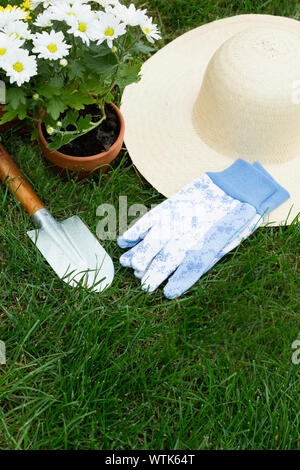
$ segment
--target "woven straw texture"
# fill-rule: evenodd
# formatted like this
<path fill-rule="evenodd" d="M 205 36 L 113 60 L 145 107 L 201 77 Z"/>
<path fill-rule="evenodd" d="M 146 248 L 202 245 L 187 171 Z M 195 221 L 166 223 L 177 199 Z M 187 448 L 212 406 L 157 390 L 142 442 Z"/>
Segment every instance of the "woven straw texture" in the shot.
<path fill-rule="evenodd" d="M 142 175 L 160 192 L 168 197 L 190 181 L 207 171 L 219 171 L 227 167 L 237 158 L 243 158 L 250 162 L 260 161 L 277 181 L 290 192 L 291 198 L 267 216 L 266 224 L 278 225 L 286 221 L 290 224 L 300 211 L 300 22 L 288 18 L 265 15 L 242 15 L 213 22 L 195 29 L 177 38 L 143 64 L 141 81 L 126 88 L 123 95 L 121 109 L 126 122 L 125 143 L 133 162 Z"/>

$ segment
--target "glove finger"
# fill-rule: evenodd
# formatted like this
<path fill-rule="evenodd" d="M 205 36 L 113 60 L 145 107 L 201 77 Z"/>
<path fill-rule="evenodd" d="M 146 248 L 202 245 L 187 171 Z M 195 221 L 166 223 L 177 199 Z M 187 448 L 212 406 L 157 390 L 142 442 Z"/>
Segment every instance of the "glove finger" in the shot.
<path fill-rule="evenodd" d="M 182 264 L 178 267 L 176 271 L 173 275 L 169 280 L 164 289 L 164 294 L 167 298 L 172 299 L 178 297 L 186 291 L 191 287 L 198 281 L 201 276 L 201 269 L 203 265 L 201 262 L 201 258 L 202 252 L 199 250 L 190 250 L 186 255 Z"/>
<path fill-rule="evenodd" d="M 131 262 L 133 256 L 136 249 L 138 248 L 139 244 L 138 244 L 134 246 L 134 247 L 122 254 L 119 260 L 121 265 L 124 267 L 132 267 Z"/>
<path fill-rule="evenodd" d="M 263 220 L 260 215 L 257 214 L 246 229 L 244 228 L 241 233 L 236 236 L 230 243 L 223 248 L 221 257 L 216 257 L 208 268 L 205 272 L 209 271 L 219 260 L 221 258 L 231 251 L 235 249 L 241 242 L 247 238 L 261 225 Z M 145 271 L 134 271 L 134 274 L 137 279 L 142 279 L 145 274 Z"/>
<path fill-rule="evenodd" d="M 143 241 L 138 244 L 131 259 L 131 264 L 132 268 L 136 271 L 144 272 L 147 268 L 150 263 L 153 259 L 160 251 L 166 243 L 169 237 L 165 236 L 162 236 L 162 234 L 156 227 L 151 229 L 145 237 Z"/>
<path fill-rule="evenodd" d="M 136 270 L 135 269 L 134 274 L 136 278 L 141 280 L 145 273 L 144 271 L 140 271 Z"/>
<path fill-rule="evenodd" d="M 129 267 L 133 268 L 132 260 L 136 254 L 137 258 L 142 260 L 144 255 L 147 255 L 146 251 L 148 245 L 152 243 L 152 238 L 154 243 L 158 242 L 155 240 L 154 229 L 151 229 L 148 233 L 143 240 L 138 243 L 128 251 L 121 255 L 120 260 L 119 258 L 120 264 L 124 267 Z M 162 246 L 159 246 L 152 256 L 150 252 L 151 248 L 150 246 L 148 255 L 151 260 L 147 263 L 147 267 L 155 255 L 160 250 Z M 141 279 L 145 271 L 145 269 L 141 270 L 136 270 L 134 274 L 138 272 Z M 154 245 L 152 249 L 154 252 Z"/>
<path fill-rule="evenodd" d="M 171 273 L 175 270 L 185 257 L 185 249 L 182 245 L 182 241 L 177 239 L 166 245 L 157 255 L 153 260 L 144 274 L 141 281 L 142 289 L 147 291 L 152 292 L 163 282 L 168 278 Z"/>
<path fill-rule="evenodd" d="M 231 251 L 232 251 L 243 241 L 247 238 L 262 224 L 263 220 L 261 216 L 257 214 L 246 228 L 246 230 L 244 226 L 239 233 L 236 234 L 236 235 L 217 255 L 212 261 L 210 265 L 206 265 L 204 271 L 201 275 L 202 276 L 207 272 L 221 259 Z"/>
<path fill-rule="evenodd" d="M 142 239 L 143 239 L 151 227 L 153 220 L 153 215 L 151 210 L 143 216 L 131 227 L 120 236 L 118 237 L 117 241 L 118 245 L 122 248 L 128 248 L 132 247 L 138 243 Z"/>
<path fill-rule="evenodd" d="M 179 296 L 195 284 L 200 278 L 203 275 L 227 253 L 241 242 L 244 234 L 250 234 L 258 220 L 258 216 L 254 208 L 246 203 L 242 207 L 237 208 L 232 214 L 226 216 L 214 227 L 210 230 L 205 238 L 202 251 L 198 249 L 196 244 L 193 249 L 188 251 L 185 258 L 174 274 L 169 280 L 164 289 L 164 293 L 167 298 L 174 298 Z"/>

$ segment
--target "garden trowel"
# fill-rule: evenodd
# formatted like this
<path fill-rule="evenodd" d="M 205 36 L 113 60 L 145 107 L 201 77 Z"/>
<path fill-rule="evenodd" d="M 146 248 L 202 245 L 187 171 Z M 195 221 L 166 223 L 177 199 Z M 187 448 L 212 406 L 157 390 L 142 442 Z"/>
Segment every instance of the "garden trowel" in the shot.
<path fill-rule="evenodd" d="M 99 242 L 77 215 L 60 222 L 56 221 L 42 203 L 2 145 L 0 143 L 0 178 L 16 196 L 25 210 L 33 219 L 39 228 L 28 232 L 28 235 L 60 278 L 71 286 L 81 286 L 100 292 L 112 283 L 114 276 L 114 267 L 111 259 Z"/>

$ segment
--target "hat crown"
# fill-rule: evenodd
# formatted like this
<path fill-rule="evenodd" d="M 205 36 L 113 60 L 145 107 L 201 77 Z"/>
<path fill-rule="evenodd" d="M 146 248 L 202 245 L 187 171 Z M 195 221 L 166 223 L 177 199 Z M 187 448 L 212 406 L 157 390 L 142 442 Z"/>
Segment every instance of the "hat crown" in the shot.
<path fill-rule="evenodd" d="M 287 160 L 298 156 L 300 143 L 300 32 L 272 26 L 252 27 L 237 34 L 225 41 L 212 57 L 207 67 L 199 94 L 193 109 L 193 124 L 203 140 L 218 152 L 231 157 L 243 157 L 251 161 L 259 160 L 264 163 L 271 163 Z"/>

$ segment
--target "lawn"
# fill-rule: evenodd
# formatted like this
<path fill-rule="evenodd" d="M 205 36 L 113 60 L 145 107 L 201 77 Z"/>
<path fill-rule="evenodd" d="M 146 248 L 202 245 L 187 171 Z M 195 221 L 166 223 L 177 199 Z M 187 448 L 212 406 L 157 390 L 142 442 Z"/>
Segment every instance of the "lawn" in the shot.
<path fill-rule="evenodd" d="M 33 224 L 2 185 L 0 191 L 0 339 L 6 342 L 7 364 L 0 367 L 0 449 L 300 449 L 299 366 L 292 363 L 292 344 L 300 335 L 300 224 L 277 228 L 262 228 L 219 263 L 185 295 L 174 301 L 165 300 L 161 290 L 151 295 L 144 294 L 131 271 L 120 267 L 117 260 L 122 252 L 113 240 L 102 242 L 115 261 L 116 275 L 112 287 L 100 295 L 71 288 L 58 279 L 25 234 Z M 2 135 L 2 141 L 55 217 L 61 220 L 77 213 L 95 234 L 98 221 L 96 210 L 100 204 L 109 202 L 118 207 L 119 195 L 128 195 L 128 204 L 141 203 L 149 206 L 164 199 L 134 170 L 125 148 L 107 175 L 83 181 L 63 180 L 41 155 L 37 145 L 14 130 Z M 299 18 L 297 1 L 151 0 L 137 3 L 146 7 L 159 19 L 166 43 L 186 30 L 211 20 L 239 13 L 270 13 Z"/>

